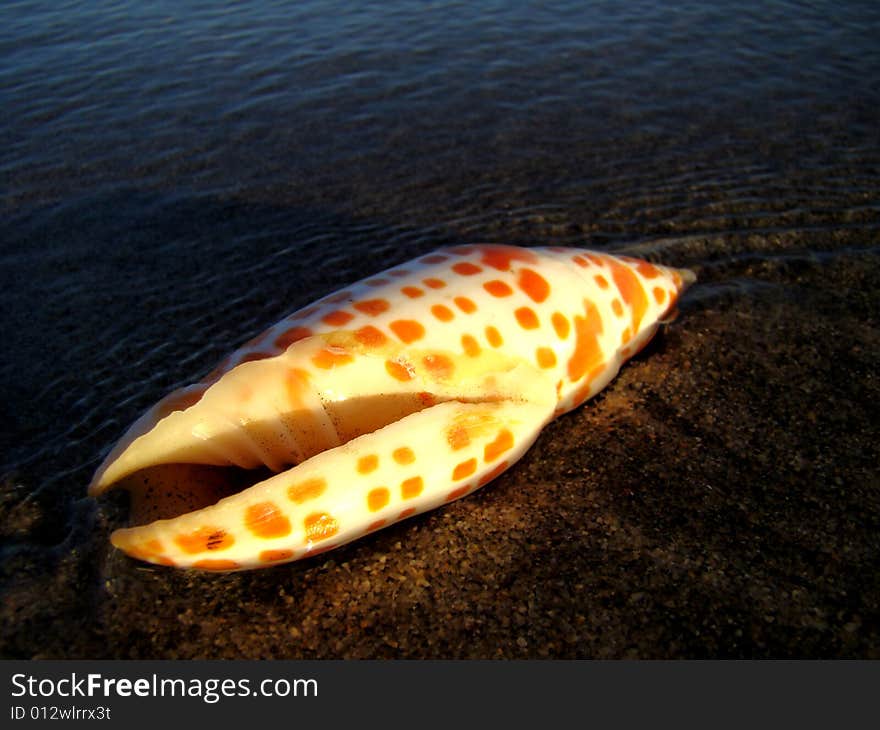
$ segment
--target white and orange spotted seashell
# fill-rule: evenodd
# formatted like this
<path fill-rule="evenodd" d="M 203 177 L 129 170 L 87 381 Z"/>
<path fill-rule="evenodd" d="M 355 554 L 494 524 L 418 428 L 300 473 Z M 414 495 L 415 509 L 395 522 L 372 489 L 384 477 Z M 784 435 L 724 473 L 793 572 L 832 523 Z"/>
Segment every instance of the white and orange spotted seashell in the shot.
<path fill-rule="evenodd" d="M 360 282 L 291 315 L 231 355 L 203 381 L 170 394 L 134 423 L 96 471 L 89 493 L 96 496 L 116 484 L 131 490 L 133 527 L 115 531 L 110 540 L 131 557 L 157 564 L 222 571 L 270 566 L 315 555 L 461 497 L 486 484 L 520 458 L 551 419 L 574 408 L 601 390 L 617 373 L 622 363 L 647 344 L 694 274 L 634 259 L 575 249 L 473 245 L 440 250 Z"/>

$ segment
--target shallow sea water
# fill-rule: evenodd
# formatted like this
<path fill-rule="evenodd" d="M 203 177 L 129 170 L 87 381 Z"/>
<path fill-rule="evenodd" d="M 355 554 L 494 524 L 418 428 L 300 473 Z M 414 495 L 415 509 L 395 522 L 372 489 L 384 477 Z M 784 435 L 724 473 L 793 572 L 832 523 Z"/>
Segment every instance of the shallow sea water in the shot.
<path fill-rule="evenodd" d="M 876 475 L 876 426 L 880 201 L 880 8 L 875 2 L 593 2 L 387 2 L 356 7 L 337 2 L 21 2 L 0 6 L 0 206 L 0 373 L 4 612 L 3 656 L 433 656 L 878 656 L 880 641 L 880 487 Z M 111 551 L 105 538 L 124 517 L 121 502 L 96 504 L 82 497 L 91 472 L 129 422 L 164 393 L 209 371 L 221 356 L 288 312 L 353 280 L 444 245 L 475 241 L 533 245 L 576 245 L 629 253 L 696 270 L 700 277 L 667 335 L 591 405 L 553 424 L 519 466 L 474 497 L 346 548 L 326 560 L 244 576 L 190 576 L 139 566 Z"/>

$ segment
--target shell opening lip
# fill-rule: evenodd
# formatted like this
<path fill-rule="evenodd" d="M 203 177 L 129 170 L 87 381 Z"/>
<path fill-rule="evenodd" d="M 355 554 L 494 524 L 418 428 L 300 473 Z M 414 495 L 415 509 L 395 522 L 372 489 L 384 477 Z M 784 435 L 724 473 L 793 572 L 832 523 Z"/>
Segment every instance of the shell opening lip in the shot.
<path fill-rule="evenodd" d="M 217 466 L 198 464 L 172 463 L 155 465 L 134 472 L 112 486 L 127 490 L 129 497 L 129 526 L 134 527 L 165 519 L 170 519 L 211 506 L 225 498 L 243 491 L 273 476 L 276 473 L 264 467 L 249 470 L 233 466 Z"/>
<path fill-rule="evenodd" d="M 282 458 L 276 453 L 271 465 L 256 462 L 248 464 L 246 457 L 254 457 L 253 444 L 240 445 L 235 459 L 238 463 L 207 463 L 179 458 L 195 445 L 202 449 L 201 458 L 208 460 L 217 447 L 192 433 L 189 444 L 180 443 L 175 454 L 161 461 L 142 466 L 116 479 L 101 481 L 111 464 L 101 464 L 89 492 L 94 495 L 112 489 L 127 490 L 129 497 L 129 526 L 133 527 L 159 520 L 167 520 L 214 505 L 225 498 L 244 491 L 278 474 L 284 473 L 317 454 L 397 422 L 407 416 L 430 407 L 441 399 L 425 398 L 423 393 L 365 396 L 325 402 L 326 413 L 334 424 L 334 442 L 323 443 L 298 458 Z M 235 432 L 238 436 L 249 439 L 252 432 L 266 433 L 279 428 L 289 413 L 273 421 L 258 424 L 255 431 L 242 430 Z M 453 398 L 463 402 L 494 402 L 498 398 Z M 158 430 L 164 428 L 161 420 L 154 428 Z"/>

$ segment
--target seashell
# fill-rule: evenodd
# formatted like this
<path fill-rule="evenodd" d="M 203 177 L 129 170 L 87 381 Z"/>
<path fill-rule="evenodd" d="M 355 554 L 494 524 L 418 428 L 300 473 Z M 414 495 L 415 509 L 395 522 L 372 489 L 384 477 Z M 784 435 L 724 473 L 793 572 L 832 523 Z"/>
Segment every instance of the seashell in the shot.
<path fill-rule="evenodd" d="M 94 497 L 117 485 L 131 491 L 133 526 L 113 532 L 111 543 L 134 558 L 162 565 L 220 571 L 265 567 L 312 556 L 461 497 L 488 483 L 516 462 L 550 420 L 580 405 L 607 385 L 624 362 L 645 346 L 672 311 L 694 274 L 636 259 L 577 249 L 473 245 L 440 250 L 364 280 L 294 313 L 230 355 L 205 380 L 171 393 L 136 421 L 100 465 L 88 490 Z"/>

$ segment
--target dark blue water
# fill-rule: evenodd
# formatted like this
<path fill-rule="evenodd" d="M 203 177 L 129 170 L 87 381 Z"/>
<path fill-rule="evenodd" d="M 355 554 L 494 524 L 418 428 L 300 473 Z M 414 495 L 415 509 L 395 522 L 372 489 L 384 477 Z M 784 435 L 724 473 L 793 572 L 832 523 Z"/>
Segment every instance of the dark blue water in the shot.
<path fill-rule="evenodd" d="M 6 0 L 0 7 L 0 320 L 4 341 L 0 365 L 4 428 L 0 465 L 14 483 L 67 504 L 79 500 L 90 469 L 132 418 L 167 389 L 205 373 L 223 353 L 290 310 L 341 284 L 442 244 L 478 239 L 523 244 L 572 244 L 629 250 L 700 270 L 707 294 L 758 285 L 744 262 L 867 249 L 876 244 L 880 178 L 880 4 L 872 1 L 628 2 L 339 2 L 328 0 L 288 2 Z"/>
<path fill-rule="evenodd" d="M 437 189 L 444 216 L 422 215 L 443 224 L 452 209 L 488 193 L 497 208 L 498 177 L 517 185 L 517 204 L 556 202 L 574 185 L 651 173 L 674 177 L 696 159 L 713 165 L 713 177 L 731 176 L 742 166 L 816 160 L 828 132 L 851 136 L 852 146 L 872 135 L 880 86 L 879 9 L 875 2 L 548 2 L 390 2 L 359 4 L 332 2 L 4 2 L 0 15 L 4 203 L 7 212 L 126 185 L 180 195 L 210 195 L 282 203 L 314 198 L 336 207 L 380 205 L 402 219 L 412 214 L 404 188 Z M 760 143 L 775 146 L 761 154 L 747 148 Z"/>

